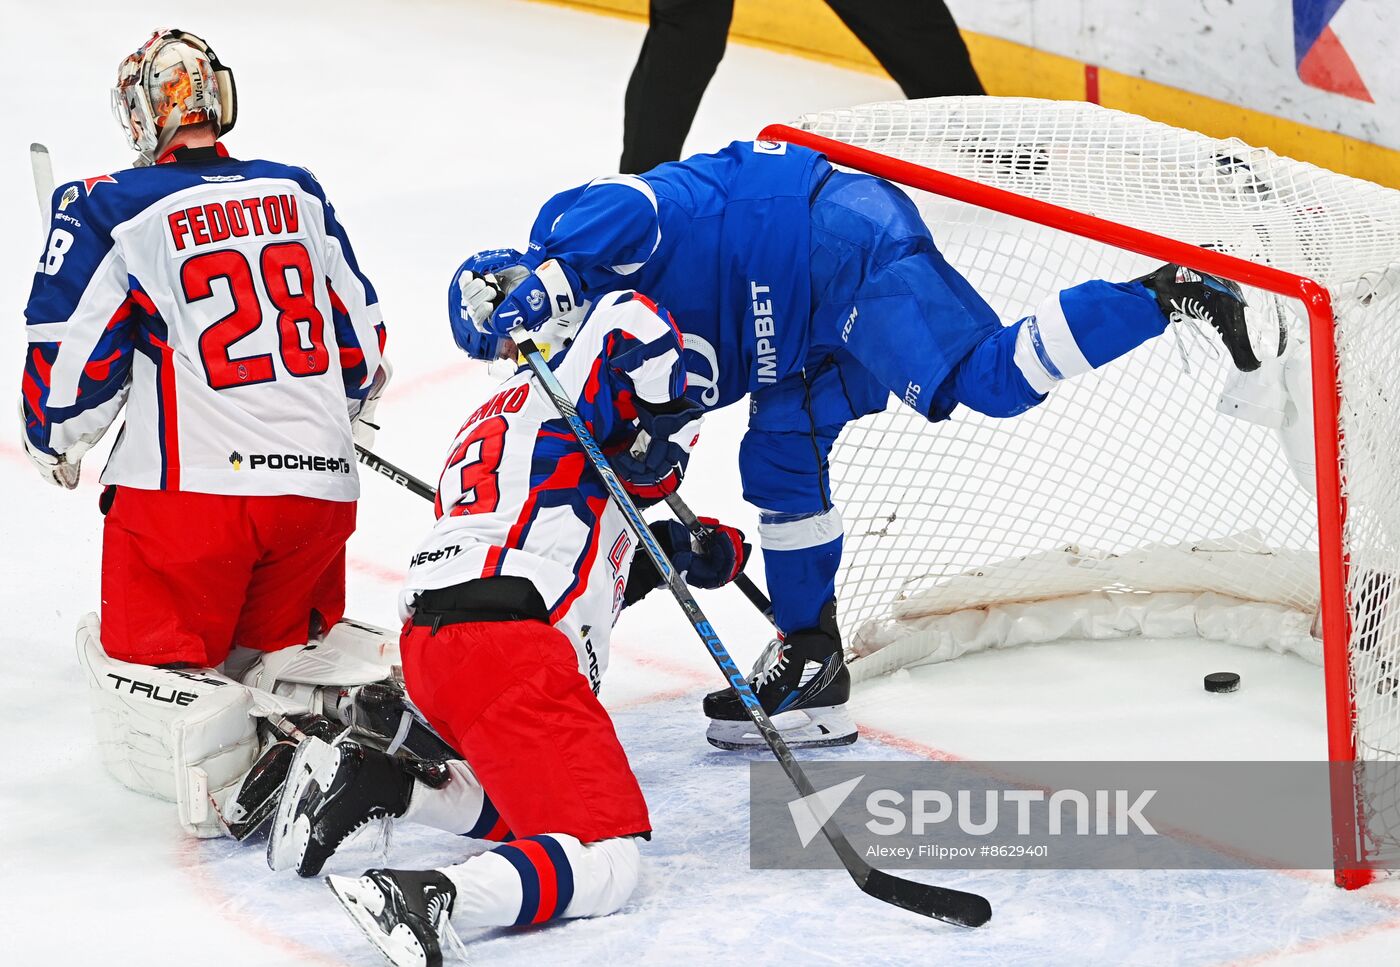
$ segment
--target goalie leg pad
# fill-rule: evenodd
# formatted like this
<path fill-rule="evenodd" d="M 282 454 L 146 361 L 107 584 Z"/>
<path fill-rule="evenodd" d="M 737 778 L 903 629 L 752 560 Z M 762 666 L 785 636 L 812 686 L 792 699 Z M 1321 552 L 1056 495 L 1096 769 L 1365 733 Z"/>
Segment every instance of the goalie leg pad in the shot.
<path fill-rule="evenodd" d="M 122 784 L 140 793 L 176 803 L 181 826 L 199 838 L 223 835 L 216 808 L 232 793 L 260 753 L 255 717 L 271 709 L 285 714 L 289 709 L 272 695 L 260 694 L 211 669 L 171 670 L 122 662 L 107 656 L 101 645 L 99 617 L 91 613 L 80 621 L 76 641 L 79 659 L 88 677 L 100 755 L 107 770 Z"/>
<path fill-rule="evenodd" d="M 174 802 L 176 795 L 172 764 L 171 725 L 176 718 L 197 702 L 220 691 L 236 690 L 241 686 L 212 669 L 169 670 L 119 661 L 108 657 L 101 646 L 99 616 L 89 613 L 79 623 L 76 642 L 79 659 L 87 674 L 100 754 L 107 770 L 124 785 L 143 794 Z"/>
<path fill-rule="evenodd" d="M 326 713 L 339 717 L 336 707 L 340 691 L 393 678 L 398 658 L 398 647 L 391 632 L 349 621 L 336 624 L 324 638 L 260 655 L 239 677 L 243 684 L 277 695 L 304 712 L 322 713 L 322 692 L 329 690 L 324 699 Z"/>
<path fill-rule="evenodd" d="M 375 626 L 344 619 L 319 640 L 269 653 L 235 649 L 226 668 L 239 667 L 237 677 L 242 683 L 274 694 L 304 712 L 322 714 L 359 732 L 388 742 L 391 752 L 401 747 L 420 758 L 435 760 L 458 758 L 459 754 L 438 737 L 412 708 L 404 695 L 397 634 Z"/>

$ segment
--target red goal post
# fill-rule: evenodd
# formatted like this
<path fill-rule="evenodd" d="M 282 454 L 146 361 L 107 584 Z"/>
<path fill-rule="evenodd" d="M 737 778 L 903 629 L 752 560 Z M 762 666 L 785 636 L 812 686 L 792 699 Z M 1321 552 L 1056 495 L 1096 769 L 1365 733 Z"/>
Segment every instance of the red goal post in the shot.
<path fill-rule="evenodd" d="M 759 139 L 795 143 L 823 152 L 836 165 L 873 174 L 917 192 L 925 192 L 1164 262 L 1175 262 L 1298 302 L 1306 318 L 1313 392 L 1313 440 L 1315 449 L 1317 555 L 1328 731 L 1328 757 L 1333 762 L 1356 763 L 1358 752 L 1352 645 L 1353 619 L 1347 593 L 1353 575 L 1345 544 L 1348 498 L 1343 483 L 1340 412 L 1342 404 L 1332 292 L 1325 283 L 1267 262 L 1287 264 L 1287 258 L 1253 260 L 1210 248 L 1095 214 L 1093 203 L 1071 208 L 968 176 L 969 170 L 954 173 L 898 155 L 920 155 L 919 151 L 901 151 L 899 146 L 943 137 L 959 142 L 973 169 L 985 161 L 986 152 L 1037 152 L 1035 162 L 1010 161 L 1020 174 L 1055 178 L 1054 148 L 1046 139 L 1063 130 L 1065 138 L 1096 138 L 1100 128 L 1117 131 L 1126 116 L 1089 105 L 1073 105 L 1074 124 L 1057 121 L 1054 132 L 1027 133 L 1025 140 L 1007 139 L 1005 116 L 1064 110 L 1064 106 L 1021 99 L 953 98 L 870 106 L 804 118 L 799 127 L 776 123 L 763 129 Z M 1352 769 L 1335 770 L 1332 795 L 1337 884 L 1350 889 L 1366 884 L 1374 876 L 1366 864 L 1367 816 Z M 1157 136 L 1218 144 L 1219 157 L 1232 158 L 1246 148 L 1237 142 L 1212 142 L 1202 136 L 1135 119 Z M 850 139 L 826 136 L 846 128 L 866 135 Z M 968 119 L 980 114 L 995 118 L 979 127 Z M 1103 148 L 1107 165 L 1117 164 L 1109 144 Z M 1124 171 L 1131 171 L 1137 159 L 1125 153 Z M 930 223 L 936 241 L 940 225 Z M 1280 164 L 1300 164 L 1268 156 Z M 957 268 L 957 255 L 945 252 Z"/>

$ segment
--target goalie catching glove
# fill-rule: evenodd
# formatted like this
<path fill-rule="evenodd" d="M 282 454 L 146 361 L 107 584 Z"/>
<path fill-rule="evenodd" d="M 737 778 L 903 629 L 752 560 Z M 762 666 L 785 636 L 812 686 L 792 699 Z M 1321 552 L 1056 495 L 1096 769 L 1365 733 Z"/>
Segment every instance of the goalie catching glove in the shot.
<path fill-rule="evenodd" d="M 350 403 L 349 411 L 353 443 L 358 447 L 372 449 L 374 445 L 375 435 L 380 427 L 377 416 L 377 406 L 392 375 L 392 368 L 387 358 L 382 357 L 380 366 L 364 400 Z"/>
<path fill-rule="evenodd" d="M 55 454 L 39 448 L 31 440 L 29 435 L 23 428 L 27 418 L 22 400 L 20 405 L 21 439 L 26 454 L 46 482 L 71 490 L 76 488 L 79 481 L 83 456 L 105 432 L 105 427 L 95 433 L 81 437 L 64 452 Z"/>
<path fill-rule="evenodd" d="M 638 399 L 636 406 L 639 432 L 630 446 L 610 456 L 613 466 L 625 487 L 644 506 L 653 504 L 677 490 L 683 478 L 691 451 L 697 442 L 704 411 L 700 405 L 683 397 L 659 406 L 652 406 Z"/>

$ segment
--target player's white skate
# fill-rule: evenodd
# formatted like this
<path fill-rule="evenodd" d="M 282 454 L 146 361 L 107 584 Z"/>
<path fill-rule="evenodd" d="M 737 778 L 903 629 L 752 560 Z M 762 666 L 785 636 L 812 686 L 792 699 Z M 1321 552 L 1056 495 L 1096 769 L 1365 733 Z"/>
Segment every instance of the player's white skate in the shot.
<path fill-rule="evenodd" d="M 825 747 L 852 744 L 858 737 L 858 729 L 846 708 L 850 690 L 850 675 L 845 665 L 835 624 L 834 606 L 823 610 L 820 628 L 795 632 L 784 639 L 772 640 L 755 665 L 749 680 L 763 707 L 789 746 L 795 748 Z M 717 748 L 732 750 L 764 746 L 765 742 L 735 694 L 729 688 L 707 694 L 702 708 L 710 721 L 706 739 Z"/>
<path fill-rule="evenodd" d="M 455 888 L 447 877 L 438 871 L 403 871 L 378 869 L 368 870 L 360 877 L 327 876 L 326 883 L 358 927 L 389 963 L 399 967 L 440 967 L 442 960 L 441 947 L 444 940 L 465 959 L 465 950 L 449 920 L 456 896 Z"/>

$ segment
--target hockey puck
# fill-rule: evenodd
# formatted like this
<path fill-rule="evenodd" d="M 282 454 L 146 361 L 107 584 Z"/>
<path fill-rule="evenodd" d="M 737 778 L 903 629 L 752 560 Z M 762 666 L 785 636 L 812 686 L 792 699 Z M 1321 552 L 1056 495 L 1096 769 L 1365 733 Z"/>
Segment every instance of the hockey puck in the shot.
<path fill-rule="evenodd" d="M 1204 687 L 1207 692 L 1218 693 L 1234 692 L 1240 687 L 1240 675 L 1232 672 L 1218 672 L 1209 674 L 1204 677 Z"/>

